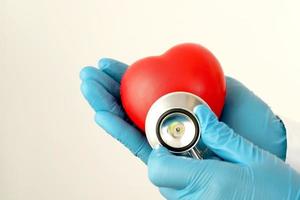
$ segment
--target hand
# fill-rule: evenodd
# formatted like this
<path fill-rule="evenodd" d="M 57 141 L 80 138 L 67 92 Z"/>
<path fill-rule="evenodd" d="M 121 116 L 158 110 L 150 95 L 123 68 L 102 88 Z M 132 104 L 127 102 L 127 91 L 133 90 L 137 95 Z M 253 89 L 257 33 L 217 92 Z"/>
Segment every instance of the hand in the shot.
<path fill-rule="evenodd" d="M 120 100 L 120 81 L 127 68 L 127 65 L 112 59 L 101 59 L 98 65 L 99 69 L 92 67 L 86 67 L 81 71 L 80 76 L 82 81 L 81 90 L 87 100 L 96 113 L 95 121 L 111 135 L 123 144 L 135 155 L 140 158 L 143 162 L 147 163 L 151 148 L 148 143 L 145 136 L 133 125 L 127 117 L 122 108 Z M 285 159 L 286 149 L 286 144 L 285 129 L 281 121 L 274 115 L 269 107 L 260 99 L 239 82 L 231 78 L 227 77 L 227 95 L 224 109 L 220 120 L 224 122 L 236 132 L 254 143 L 260 147 L 276 155 L 282 159 Z M 210 153 L 209 155 L 205 155 L 205 159 L 214 156 Z M 199 143 L 200 148 L 203 148 L 204 143 Z"/>
<path fill-rule="evenodd" d="M 219 121 L 210 109 L 203 105 L 196 107 L 196 115 L 199 120 L 202 130 L 202 139 L 205 145 L 223 160 L 199 160 L 172 155 L 164 148 L 160 148 L 152 151 L 148 161 L 148 175 L 153 184 L 159 187 L 162 195 L 170 200 L 183 199 L 193 200 L 194 199 L 226 199 L 231 200 L 240 199 L 271 200 L 284 199 L 295 200 L 300 198 L 300 175 L 281 160 L 272 154 L 261 149 L 246 139 L 236 133 L 225 124 Z"/>
<path fill-rule="evenodd" d="M 286 140 L 286 131 L 284 126 L 282 122 L 272 111 L 268 105 L 251 91 L 239 82 L 230 77 L 226 77 L 227 91 L 226 99 L 224 108 L 220 120 L 226 124 L 231 128 L 237 133 L 245 138 L 249 140 L 259 147 L 272 153 L 277 156 L 283 160 L 285 160 L 286 156 L 287 143 Z"/>
<path fill-rule="evenodd" d="M 119 141 L 146 164 L 152 149 L 148 143 L 146 138 L 134 125 L 127 117 L 122 107 L 120 97 L 120 81 L 127 68 L 127 65 L 111 59 L 101 59 L 99 62 L 99 69 L 92 67 L 85 67 L 80 73 L 80 77 L 82 81 L 81 90 L 84 96 L 96 113 L 95 118 L 96 123 L 113 137 Z"/>

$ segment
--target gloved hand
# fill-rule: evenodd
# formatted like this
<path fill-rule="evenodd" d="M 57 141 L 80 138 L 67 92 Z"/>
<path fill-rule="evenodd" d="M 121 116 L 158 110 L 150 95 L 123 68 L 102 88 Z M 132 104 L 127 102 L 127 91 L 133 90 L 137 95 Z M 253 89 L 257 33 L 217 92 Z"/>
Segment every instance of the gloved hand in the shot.
<path fill-rule="evenodd" d="M 99 69 L 92 67 L 84 67 L 80 73 L 80 77 L 82 81 L 81 90 L 85 98 L 96 113 L 95 118 L 96 123 L 114 138 L 121 142 L 126 147 L 136 156 L 141 159 L 146 164 L 149 156 L 149 155 L 152 150 L 144 134 L 139 131 L 127 117 L 122 107 L 120 97 L 120 81 L 127 68 L 127 65 L 111 59 L 101 59 L 98 65 Z"/>
<path fill-rule="evenodd" d="M 86 67 L 81 71 L 80 76 L 82 81 L 81 90 L 87 100 L 96 113 L 95 121 L 111 135 L 123 144 L 135 155 L 140 158 L 143 162 L 147 163 L 148 157 L 152 149 L 149 145 L 144 134 L 139 131 L 130 121 L 127 117 L 122 108 L 120 100 L 120 81 L 127 68 L 127 65 L 112 59 L 105 58 L 100 60 L 98 65 L 99 69 L 92 67 Z M 224 109 L 220 120 L 224 122 L 237 133 L 251 141 L 260 147 L 276 155 L 282 159 L 285 159 L 286 151 L 286 142 L 285 129 L 281 121 L 276 117 L 268 106 L 260 99 L 239 82 L 231 78 L 226 77 L 227 89 L 227 95 Z M 205 158 L 209 158 L 214 155 L 204 155 Z M 203 144 L 199 143 L 200 149 L 202 149 Z"/>
<path fill-rule="evenodd" d="M 151 181 L 160 188 L 160 191 L 164 197 L 171 200 L 180 199 L 186 199 L 190 200 L 197 199 L 219 199 L 238 200 L 242 199 L 247 200 L 275 200 L 279 199 L 300 200 L 300 175 L 281 160 L 272 154 L 259 148 L 248 140 L 237 134 L 225 124 L 219 121 L 210 109 L 203 105 L 201 105 L 196 108 L 196 115 L 199 120 L 202 131 L 202 139 L 205 145 L 209 148 L 224 161 L 207 159 L 208 160 L 198 160 L 172 155 L 166 149 L 162 148 L 153 151 L 150 156 L 148 162 L 148 174 Z"/>

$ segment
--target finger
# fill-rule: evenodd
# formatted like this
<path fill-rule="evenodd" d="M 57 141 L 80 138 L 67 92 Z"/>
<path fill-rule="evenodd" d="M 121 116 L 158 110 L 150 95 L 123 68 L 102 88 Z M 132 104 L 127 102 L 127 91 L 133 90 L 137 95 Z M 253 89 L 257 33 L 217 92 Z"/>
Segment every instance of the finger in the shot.
<path fill-rule="evenodd" d="M 81 70 L 80 75 L 81 80 L 93 80 L 100 84 L 101 85 L 110 93 L 115 97 L 118 99 L 120 98 L 120 84 L 118 83 L 106 74 L 98 69 L 93 67 L 86 67 Z"/>
<path fill-rule="evenodd" d="M 251 91 L 238 81 L 230 77 L 226 77 L 226 85 L 227 89 L 226 99 L 221 118 L 221 122 L 222 121 L 232 128 L 235 132 L 249 140 L 261 148 L 272 153 L 276 155 L 282 159 L 285 159 L 286 153 L 286 142 L 285 129 L 283 124 L 279 118 L 274 114 L 268 105 Z"/>
<path fill-rule="evenodd" d="M 119 117 L 109 112 L 101 111 L 100 111 L 96 113 L 95 120 L 99 126 L 100 126 L 108 133 L 113 137 L 123 144 L 126 147 L 136 156 L 139 158 L 146 164 L 150 153 L 152 149 L 151 148 L 147 141 L 146 137 L 134 127 Z"/>
<path fill-rule="evenodd" d="M 125 115 L 121 107 L 117 102 L 115 98 L 108 92 L 104 89 L 105 88 L 96 82 L 97 81 L 91 80 L 87 80 L 82 82 L 81 86 L 81 90 L 84 96 L 93 109 L 97 112 L 98 111 L 107 111 L 117 115 L 123 118 Z"/>
<path fill-rule="evenodd" d="M 159 187 L 164 187 L 176 189 L 182 189 L 190 184 L 193 180 L 193 178 L 201 179 L 201 177 L 206 175 L 206 172 L 208 160 L 204 160 L 200 161 L 198 160 L 185 157 L 176 156 L 171 154 L 165 148 L 161 147 L 158 149 L 154 149 L 150 155 L 148 161 L 148 176 L 153 184 Z M 218 160 L 214 162 L 219 162 Z"/>
<path fill-rule="evenodd" d="M 99 61 L 98 65 L 100 70 L 101 70 L 107 74 L 116 81 L 120 83 L 121 80 L 123 75 L 127 69 L 128 66 L 125 64 L 116 60 L 108 58 L 103 58 Z"/>
<path fill-rule="evenodd" d="M 201 105 L 196 107 L 195 112 L 196 115 L 199 120 L 201 128 L 201 138 L 204 143 L 215 153 L 220 157 L 228 161 L 239 163 L 250 164 L 248 163 L 258 162 L 262 159 L 263 155 L 263 151 L 255 146 L 255 145 L 236 133 L 226 125 L 218 120 L 214 113 L 205 105 Z"/>

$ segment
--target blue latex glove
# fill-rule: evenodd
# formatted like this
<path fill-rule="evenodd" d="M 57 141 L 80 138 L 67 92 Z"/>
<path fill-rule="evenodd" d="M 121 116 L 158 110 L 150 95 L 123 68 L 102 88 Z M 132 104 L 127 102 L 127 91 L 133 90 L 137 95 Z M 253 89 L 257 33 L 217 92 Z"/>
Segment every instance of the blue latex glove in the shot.
<path fill-rule="evenodd" d="M 196 108 L 196 115 L 199 120 L 202 130 L 202 140 L 213 152 L 223 159 L 223 161 L 215 160 L 198 160 L 171 155 L 165 148 L 160 148 L 152 152 L 149 158 L 148 165 L 148 174 L 151 181 L 160 188 L 160 191 L 164 197 L 171 200 L 180 199 L 186 199 L 190 200 L 197 199 L 219 199 L 238 200 L 242 199 L 247 200 L 284 200 L 282 199 L 296 200 L 300 200 L 300 175 L 277 157 L 270 153 L 261 149 L 252 143 L 236 133 L 225 124 L 219 121 L 207 106 L 201 105 Z"/>
<path fill-rule="evenodd" d="M 136 156 L 146 163 L 152 149 L 149 145 L 144 134 L 139 131 L 130 121 L 127 117 L 122 108 L 120 100 L 120 81 L 127 68 L 126 64 L 119 62 L 115 60 L 106 58 L 99 61 L 98 68 L 90 67 L 86 67 L 81 71 L 80 76 L 82 81 L 81 90 L 87 100 L 96 113 L 95 121 L 112 136 L 123 144 Z M 260 147 L 276 155 L 282 159 L 285 159 L 286 151 L 286 142 L 285 129 L 281 121 L 274 115 L 269 107 L 260 99 L 239 82 L 231 78 L 227 77 L 227 95 L 224 109 L 220 120 L 224 122 L 239 134 L 251 141 Z M 204 158 L 210 158 L 214 156 L 211 152 Z M 199 144 L 200 148 L 203 148 L 203 144 Z"/>

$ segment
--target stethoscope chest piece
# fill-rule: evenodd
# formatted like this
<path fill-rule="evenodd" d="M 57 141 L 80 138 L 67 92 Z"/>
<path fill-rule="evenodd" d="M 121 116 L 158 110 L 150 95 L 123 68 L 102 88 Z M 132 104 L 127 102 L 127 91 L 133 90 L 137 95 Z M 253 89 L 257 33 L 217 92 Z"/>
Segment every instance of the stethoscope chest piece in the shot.
<path fill-rule="evenodd" d="M 196 147 L 201 135 L 201 128 L 197 119 L 194 113 L 194 110 L 197 105 L 205 104 L 207 106 L 206 102 L 199 97 L 193 94 L 185 92 L 172 92 L 174 93 L 169 93 L 161 97 L 153 103 L 146 116 L 145 130 L 147 138 L 152 148 L 154 148 L 159 145 L 163 146 L 173 153 L 178 154 L 188 155 L 198 159 L 202 159 L 201 153 Z"/>

